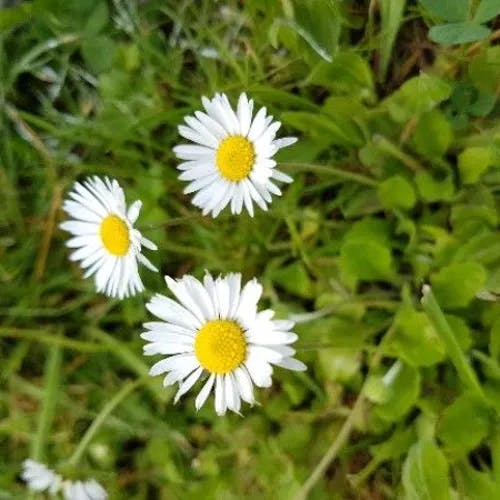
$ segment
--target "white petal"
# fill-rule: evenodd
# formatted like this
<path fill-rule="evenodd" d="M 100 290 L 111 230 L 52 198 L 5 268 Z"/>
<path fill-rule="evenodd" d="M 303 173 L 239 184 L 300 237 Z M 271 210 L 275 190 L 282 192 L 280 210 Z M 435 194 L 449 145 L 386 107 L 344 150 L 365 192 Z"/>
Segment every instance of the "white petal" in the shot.
<path fill-rule="evenodd" d="M 149 373 L 151 376 L 155 376 L 171 370 L 182 370 L 186 369 L 191 366 L 195 369 L 199 364 L 197 358 L 192 354 L 178 354 L 162 360 L 154 364 L 151 368 Z"/>
<path fill-rule="evenodd" d="M 174 400 L 174 404 L 176 404 L 181 396 L 190 390 L 193 385 L 197 382 L 203 371 L 203 369 L 201 366 L 196 370 L 181 384 L 179 389 L 175 396 Z"/>
<path fill-rule="evenodd" d="M 290 370 L 297 371 L 303 371 L 307 370 L 307 366 L 305 364 L 295 358 L 287 357 L 281 360 L 281 361 L 274 363 L 276 365 Z"/>
<path fill-rule="evenodd" d="M 215 394 L 215 406 L 216 412 L 220 417 L 226 413 L 227 405 L 225 397 L 224 382 L 223 376 L 219 374 L 216 375 Z"/>
<path fill-rule="evenodd" d="M 198 410 L 202 407 L 209 395 L 211 391 L 214 384 L 215 379 L 215 375 L 211 374 L 203 387 L 197 396 L 195 400 L 195 404 L 196 410 Z"/>
<path fill-rule="evenodd" d="M 131 222 L 129 223 L 134 224 L 139 216 L 142 205 L 142 202 L 139 200 L 137 200 L 133 203 L 132 203 L 127 212 L 127 219 Z"/>

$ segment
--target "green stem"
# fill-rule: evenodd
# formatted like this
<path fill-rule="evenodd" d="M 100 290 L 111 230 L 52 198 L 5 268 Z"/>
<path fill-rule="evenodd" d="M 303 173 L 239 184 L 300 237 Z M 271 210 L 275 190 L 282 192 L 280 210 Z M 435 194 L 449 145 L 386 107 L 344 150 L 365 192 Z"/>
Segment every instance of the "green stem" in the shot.
<path fill-rule="evenodd" d="M 29 341 L 33 341 L 45 343 L 55 346 L 71 349 L 82 352 L 95 352 L 104 351 L 108 348 L 99 344 L 76 340 L 58 336 L 51 332 L 44 332 L 39 330 L 23 329 L 12 327 L 0 327 L 0 338 L 4 337 L 22 339 Z"/>
<path fill-rule="evenodd" d="M 354 424 L 358 417 L 363 411 L 365 399 L 363 389 L 359 395 L 350 413 L 336 437 L 322 458 L 308 478 L 303 484 L 298 493 L 295 495 L 294 500 L 305 500 L 308 496 L 311 490 L 323 475 L 330 464 L 335 458 L 349 438 Z"/>
<path fill-rule="evenodd" d="M 307 163 L 280 163 L 280 166 L 287 168 L 306 171 L 321 175 L 328 175 L 352 181 L 372 187 L 377 185 L 376 181 L 366 176 L 331 166 L 311 164 Z"/>
<path fill-rule="evenodd" d="M 447 352 L 463 384 L 483 398 L 485 397 L 480 384 L 475 374 L 467 360 L 436 299 L 429 285 L 424 285 L 422 292 L 423 296 L 421 300 L 424 310 L 434 326 L 437 333 L 443 342 Z"/>
<path fill-rule="evenodd" d="M 139 378 L 124 385 L 120 391 L 105 405 L 89 427 L 85 433 L 76 449 L 68 460 L 68 464 L 75 466 L 77 465 L 87 447 L 96 433 L 116 407 L 134 390 L 145 381 L 145 378 Z"/>
<path fill-rule="evenodd" d="M 382 135 L 376 134 L 373 138 L 373 143 L 382 151 L 399 160 L 406 166 L 411 170 L 416 173 L 423 170 L 424 166 L 419 162 L 409 155 L 405 153 L 397 146 L 391 142 L 386 138 Z"/>
<path fill-rule="evenodd" d="M 36 435 L 32 445 L 31 455 L 34 460 L 43 461 L 44 450 L 47 437 L 50 433 L 50 429 L 52 424 L 55 408 L 57 401 L 57 394 L 59 386 L 60 374 L 62 355 L 62 349 L 58 346 L 53 346 L 49 352 L 45 366 L 44 375 L 44 393 L 41 411 L 39 415 L 38 426 Z"/>

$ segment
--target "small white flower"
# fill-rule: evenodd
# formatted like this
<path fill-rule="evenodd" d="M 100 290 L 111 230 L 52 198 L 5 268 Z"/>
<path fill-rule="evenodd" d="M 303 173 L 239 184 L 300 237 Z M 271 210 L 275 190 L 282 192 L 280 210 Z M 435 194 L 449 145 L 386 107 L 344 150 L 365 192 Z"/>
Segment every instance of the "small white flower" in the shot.
<path fill-rule="evenodd" d="M 65 500 L 106 500 L 108 496 L 105 490 L 99 483 L 92 479 L 84 481 L 79 481 L 63 480 L 61 476 L 50 469 L 44 464 L 27 458 L 23 463 L 23 470 L 21 477 L 27 484 L 29 489 L 39 492 L 46 492 L 53 496 L 57 495 L 61 491 Z"/>
<path fill-rule="evenodd" d="M 42 492 L 46 491 L 52 495 L 55 495 L 61 488 L 62 479 L 60 475 L 55 473 L 53 470 L 49 469 L 46 465 L 30 459 L 25 459 L 22 465 L 23 469 L 21 477 L 27 484 L 29 489 L 39 492 Z"/>
<path fill-rule="evenodd" d="M 257 312 L 257 304 L 262 293 L 262 287 L 255 278 L 241 288 L 241 274 L 231 274 L 215 279 L 207 272 L 202 283 L 192 276 L 186 275 L 178 281 L 165 276 L 167 285 L 178 301 L 156 294 L 145 307 L 162 321 L 144 323 L 146 330 L 140 336 L 148 342 L 144 348 L 144 355 L 169 355 L 152 366 L 150 374 L 154 376 L 165 373 L 164 386 L 180 383 L 174 402 L 191 389 L 199 379 L 209 375 L 195 401 L 196 410 L 201 408 L 215 385 L 215 407 L 217 414 L 223 415 L 227 409 L 239 413 L 242 399 L 250 404 L 254 403 L 253 385 L 260 387 L 271 387 L 272 365 L 299 371 L 305 370 L 307 366 L 294 358 L 295 350 L 289 346 L 297 339 L 297 335 L 290 331 L 295 322 L 284 320 L 273 320 L 274 313 L 271 309 Z"/>
<path fill-rule="evenodd" d="M 65 500 L 106 500 L 108 496 L 105 490 L 99 483 L 92 479 L 84 481 L 70 481 L 68 480 L 64 481 L 62 486 L 63 496 Z"/>
<path fill-rule="evenodd" d="M 68 247 L 77 249 L 70 255 L 70 260 L 79 261 L 85 272 L 84 277 L 95 275 L 95 283 L 97 290 L 111 297 L 125 298 L 145 289 L 138 272 L 138 261 L 155 272 L 157 270 L 141 252 L 142 246 L 152 250 L 158 249 L 155 244 L 141 235 L 133 226 L 138 217 L 142 205 L 142 201 L 134 201 L 127 210 L 124 193 L 116 180 L 104 179 L 95 176 L 87 179 L 82 183 L 76 182 L 64 203 L 63 208 L 74 220 L 65 221 L 60 225 L 61 229 L 68 231 L 74 236 L 66 243 Z"/>
<path fill-rule="evenodd" d="M 291 182 L 292 178 L 276 169 L 276 161 L 272 159 L 278 150 L 296 142 L 296 137 L 274 138 L 281 124 L 266 114 L 266 107 L 261 108 L 252 119 L 254 102 L 243 93 L 239 98 L 236 111 L 233 110 L 225 94 L 216 94 L 212 100 L 203 97 L 202 102 L 206 112 L 196 111 L 193 116 L 184 117 L 186 124 L 178 127 L 180 135 L 194 143 L 179 145 L 174 148 L 175 155 L 183 161 L 177 168 L 183 172 L 178 179 L 190 182 L 184 193 L 196 193 L 192 200 L 192 204 L 202 209 L 204 215 L 211 213 L 215 218 L 229 203 L 233 214 L 241 214 L 243 204 L 252 217 L 254 212 L 253 201 L 265 211 L 272 200 L 271 194 L 281 196 L 281 191 L 273 181 Z"/>

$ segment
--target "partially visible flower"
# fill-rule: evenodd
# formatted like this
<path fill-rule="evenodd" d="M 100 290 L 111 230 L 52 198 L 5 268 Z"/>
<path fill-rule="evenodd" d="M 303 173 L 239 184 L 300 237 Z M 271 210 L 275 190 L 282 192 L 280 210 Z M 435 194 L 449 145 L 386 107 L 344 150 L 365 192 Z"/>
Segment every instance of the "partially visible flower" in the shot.
<path fill-rule="evenodd" d="M 284 320 L 273 320 L 274 310 L 257 311 L 257 304 L 262 293 L 262 287 L 255 278 L 241 287 L 241 274 L 232 274 L 214 279 L 208 272 L 202 282 L 187 274 L 178 281 L 166 276 L 166 283 L 178 301 L 156 294 L 147 305 L 148 310 L 162 321 L 144 323 L 146 330 L 140 336 L 148 342 L 144 348 L 144 355 L 167 355 L 151 367 L 150 374 L 154 376 L 165 373 L 164 386 L 180 383 L 174 402 L 190 390 L 199 379 L 208 376 L 196 398 L 195 405 L 198 411 L 203 405 L 215 386 L 215 407 L 217 414 L 224 415 L 227 409 L 239 413 L 242 400 L 252 405 L 254 401 L 253 386 L 268 387 L 272 384 L 273 365 L 292 370 L 301 371 L 307 369 L 303 363 L 294 358 L 295 351 L 290 345 L 297 340 L 297 335 L 291 331 L 295 322 Z"/>
<path fill-rule="evenodd" d="M 92 479 L 84 481 L 77 481 L 73 482 L 68 480 L 64 481 L 62 486 L 63 496 L 65 500 L 106 500 L 108 496 L 105 490 L 99 483 Z"/>
<path fill-rule="evenodd" d="M 273 120 L 273 116 L 268 116 L 265 107 L 261 108 L 253 118 L 254 102 L 243 93 L 239 98 L 236 111 L 233 110 L 225 94 L 217 94 L 211 99 L 203 97 L 202 102 L 206 112 L 196 111 L 193 116 L 184 117 L 186 124 L 178 127 L 180 135 L 195 144 L 184 144 L 174 147 L 174 152 L 182 162 L 177 168 L 182 171 L 178 179 L 190 182 L 183 192 L 188 193 L 196 193 L 192 199 L 192 204 L 202 209 L 204 215 L 211 213 L 215 218 L 229 203 L 233 214 L 240 214 L 244 205 L 250 216 L 254 215 L 253 202 L 265 211 L 272 200 L 272 194 L 280 196 L 282 192 L 273 181 L 291 182 L 292 178 L 276 169 L 276 161 L 272 159 L 279 149 L 297 142 L 295 137 L 274 138 L 282 123 Z"/>
<path fill-rule="evenodd" d="M 39 492 L 47 492 L 54 496 L 60 489 L 62 484 L 62 480 L 61 476 L 50 469 L 44 464 L 27 458 L 22 464 L 23 470 L 20 477 L 27 483 L 29 489 Z"/>
<path fill-rule="evenodd" d="M 61 476 L 50 469 L 44 464 L 27 458 L 23 463 L 23 470 L 21 477 L 27 484 L 29 489 L 39 492 L 46 492 L 53 496 L 61 492 L 65 500 L 105 500 L 109 497 L 103 487 L 96 481 L 92 479 L 84 481 L 79 481 L 63 480 Z"/>
<path fill-rule="evenodd" d="M 74 236 L 66 243 L 68 247 L 77 249 L 69 256 L 71 260 L 79 261 L 82 268 L 86 270 L 84 277 L 94 276 L 97 291 L 112 297 L 122 298 L 131 296 L 143 290 L 144 286 L 138 272 L 138 261 L 153 271 L 158 271 L 141 252 L 141 246 L 154 250 L 158 249 L 155 244 L 143 236 L 133 225 L 137 219 L 142 205 L 142 201 L 134 201 L 127 210 L 124 192 L 115 179 L 94 177 L 86 179 L 83 183 L 76 182 L 64 203 L 63 208 L 74 220 L 65 221 L 60 225 L 61 229 L 68 231 Z"/>

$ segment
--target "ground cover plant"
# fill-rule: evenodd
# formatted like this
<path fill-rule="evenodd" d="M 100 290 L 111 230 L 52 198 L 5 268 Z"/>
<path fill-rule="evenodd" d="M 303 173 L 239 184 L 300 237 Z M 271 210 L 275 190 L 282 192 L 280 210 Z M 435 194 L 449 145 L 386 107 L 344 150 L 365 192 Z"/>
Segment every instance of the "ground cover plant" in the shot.
<path fill-rule="evenodd" d="M 492 499 L 500 497 L 500 238 L 498 231 L 498 193 L 500 189 L 500 136 L 498 98 L 500 87 L 499 7 L 497 1 L 364 0 L 226 0 L 33 0 L 0 7 L 0 413 L 0 499 L 46 498 L 50 493 L 29 491 L 30 476 L 42 474 L 59 491 L 58 476 L 67 480 L 66 498 L 199 499 L 277 498 L 282 499 Z M 143 323 L 154 321 L 146 306 L 157 292 L 172 297 L 162 276 L 203 278 L 241 272 L 243 284 L 256 277 L 263 287 L 258 309 L 273 309 L 276 319 L 296 321 L 291 335 L 289 322 L 280 323 L 296 353 L 285 364 L 297 371 L 276 367 L 270 388 L 254 388 L 256 404 L 225 413 L 213 393 L 197 411 L 201 381 L 174 403 L 177 386 L 165 387 L 147 372 L 161 357 L 144 357 Z M 201 98 L 224 93 L 235 110 L 242 92 L 282 124 L 278 137 L 297 137 L 274 155 L 281 172 L 293 178 L 264 210 L 256 204 L 253 217 L 228 205 L 216 218 L 196 207 L 179 170 L 180 125 L 202 107 Z M 68 235 L 58 227 L 68 217 L 62 207 L 75 183 L 91 176 L 116 178 L 129 203 L 141 199 L 143 208 L 134 226 L 159 249 L 145 252 L 157 272 L 140 269 L 145 291 L 122 300 L 97 293 L 92 279 L 83 279 L 79 264 L 69 260 Z M 85 494 L 79 481 L 94 481 Z M 149 331 L 150 350 L 160 349 Z M 47 465 L 49 472 L 28 459 Z"/>

